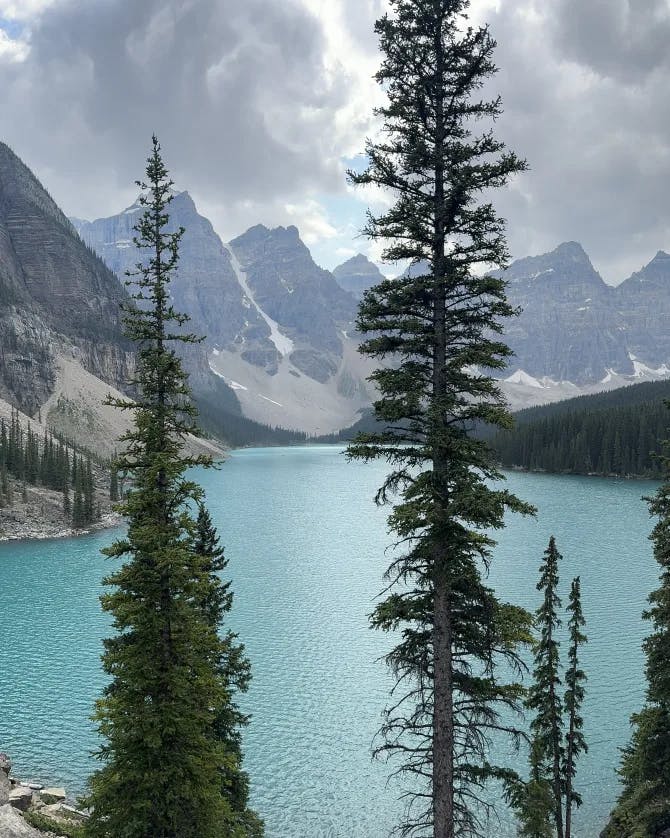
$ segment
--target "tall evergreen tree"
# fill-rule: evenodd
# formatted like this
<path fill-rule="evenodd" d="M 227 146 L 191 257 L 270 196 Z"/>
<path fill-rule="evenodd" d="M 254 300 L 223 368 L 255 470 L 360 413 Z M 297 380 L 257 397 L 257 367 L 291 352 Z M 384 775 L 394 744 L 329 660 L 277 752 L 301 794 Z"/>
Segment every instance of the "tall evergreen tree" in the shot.
<path fill-rule="evenodd" d="M 71 515 L 72 511 L 72 507 L 69 490 L 69 483 L 65 483 L 62 491 L 63 493 L 63 512 L 65 516 L 69 519 Z"/>
<path fill-rule="evenodd" d="M 555 799 L 552 784 L 547 775 L 541 744 L 537 737 L 531 741 L 529 760 L 530 769 L 528 781 L 511 784 L 508 793 L 508 798 L 518 817 L 518 837 L 523 838 L 554 838 Z"/>
<path fill-rule="evenodd" d="M 221 768 L 230 759 L 221 740 L 214 735 L 217 714 L 228 698 L 228 685 L 221 679 L 220 662 L 226 648 L 202 604 L 221 597 L 216 588 L 221 584 L 194 548 L 198 527 L 189 509 L 202 502 L 202 490 L 186 473 L 190 466 L 212 464 L 208 458 L 187 456 L 182 449 L 186 433 L 197 433 L 186 377 L 173 346 L 198 340 L 180 329 L 186 320 L 170 303 L 168 286 L 178 262 L 178 244 L 183 231 L 166 232 L 172 185 L 154 136 L 140 200 L 145 209 L 136 226 L 135 244 L 148 258 L 137 265 L 135 300 L 140 304 L 126 309 L 126 334 L 138 344 L 137 401 L 111 400 L 119 408 L 133 411 L 134 427 L 123 437 L 126 447 L 118 466 L 132 477 L 132 488 L 119 508 L 128 520 L 128 533 L 104 552 L 126 562 L 104 581 L 109 589 L 102 599 L 104 610 L 112 615 L 117 633 L 106 641 L 102 667 L 112 677 L 97 705 L 96 716 L 103 742 L 98 755 L 103 765 L 90 780 L 90 803 L 94 809 L 86 827 L 88 835 L 98 838 L 235 838 L 239 835 L 227 797 L 222 793 Z"/>
<path fill-rule="evenodd" d="M 650 537 L 654 547 L 654 556 L 660 567 L 660 585 L 649 597 L 650 607 L 644 613 L 644 617 L 652 623 L 652 632 L 642 644 L 647 659 L 645 668 L 647 683 L 645 707 L 632 717 L 633 731 L 631 741 L 624 751 L 619 772 L 623 783 L 623 789 L 603 835 L 606 838 L 657 838 L 670 828 L 670 441 L 666 440 L 663 445 L 662 463 L 666 478 L 654 496 L 648 499 L 651 514 L 657 519 Z"/>
<path fill-rule="evenodd" d="M 219 672 L 226 689 L 225 701 L 216 709 L 213 732 L 223 745 L 227 760 L 220 768 L 221 772 L 223 793 L 229 803 L 233 819 L 240 831 L 240 835 L 250 838 L 260 838 L 263 834 L 263 823 L 248 805 L 249 787 L 248 775 L 242 769 L 241 729 L 248 723 L 248 717 L 241 712 L 235 700 L 236 694 L 247 690 L 250 678 L 250 664 L 244 653 L 244 646 L 237 641 L 237 635 L 228 629 L 223 632 L 221 653 L 219 661 Z M 221 576 L 228 564 L 207 508 L 202 504 L 199 509 L 195 542 L 195 552 L 202 560 L 202 570 L 211 577 L 213 584 L 206 589 L 201 604 L 206 620 L 216 629 L 220 629 L 232 607 L 233 597 L 229 581 L 222 583 Z"/>
<path fill-rule="evenodd" d="M 574 790 L 573 783 L 576 772 L 576 760 L 579 754 L 589 751 L 583 733 L 583 720 L 581 716 L 581 707 L 585 693 L 584 685 L 586 676 L 579 663 L 579 648 L 588 641 L 582 630 L 585 624 L 581 603 L 581 595 L 580 576 L 572 580 L 568 609 L 570 616 L 568 621 L 569 639 L 568 666 L 565 675 L 566 690 L 564 697 L 564 709 L 567 726 L 564 751 L 565 757 L 562 770 L 565 793 L 565 838 L 571 838 L 572 830 L 572 805 L 581 805 L 581 796 Z"/>
<path fill-rule="evenodd" d="M 393 361 L 372 375 L 380 395 L 373 408 L 385 431 L 360 435 L 348 451 L 352 458 L 385 458 L 393 467 L 377 495 L 378 503 L 396 501 L 389 521 L 404 551 L 387 570 L 392 590 L 372 615 L 374 627 L 400 630 L 400 642 L 386 658 L 397 680 L 394 703 L 386 712 L 381 750 L 401 758 L 400 772 L 411 776 L 408 808 L 400 830 L 402 835 L 432 835 L 436 838 L 481 834 L 487 781 L 510 775 L 490 762 L 486 744 L 493 731 L 517 732 L 497 711 L 517 707 L 521 686 L 499 681 L 497 663 L 506 658 L 512 671 L 519 666 L 517 643 L 529 639 L 529 614 L 499 601 L 482 577 L 495 543 L 489 532 L 503 526 L 504 511 L 531 512 L 531 508 L 494 484 L 500 477 L 488 445 L 471 433 L 478 422 L 504 427 L 511 422 L 499 389 L 487 371 L 503 369 L 511 351 L 499 340 L 502 319 L 514 314 L 505 297 L 505 282 L 480 271 L 490 265 L 503 266 L 507 259 L 503 223 L 488 200 L 490 192 L 526 166 L 487 130 L 477 131 L 478 120 L 489 122 L 501 112 L 500 100 L 481 101 L 477 92 L 495 71 L 492 55 L 495 46 L 487 27 L 467 27 L 468 0 L 391 0 L 391 11 L 376 23 L 383 59 L 377 78 L 387 95 L 387 104 L 378 111 L 384 125 L 383 138 L 367 144 L 368 169 L 349 173 L 353 183 L 380 187 L 391 192 L 396 202 L 383 216 L 369 216 L 365 234 L 386 243 L 385 260 L 411 260 L 415 270 L 398 279 L 383 281 L 364 295 L 357 326 L 367 337 L 360 349 L 365 355 Z"/>
<path fill-rule="evenodd" d="M 109 496 L 111 501 L 115 503 L 119 500 L 118 471 L 118 468 L 116 462 L 112 462 L 110 468 L 110 483 Z"/>
<path fill-rule="evenodd" d="M 540 579 L 536 588 L 543 593 L 543 600 L 536 613 L 536 626 L 541 634 L 534 648 L 533 683 L 529 690 L 526 705 L 535 715 L 531 722 L 531 730 L 538 749 L 541 767 L 550 779 L 553 797 L 554 822 L 558 838 L 564 838 L 562 800 L 563 782 L 561 768 L 564 757 L 562 704 L 560 695 L 559 648 L 557 633 L 561 623 L 557 610 L 562 604 L 557 592 L 559 580 L 559 562 L 562 558 L 556 547 L 555 538 L 551 536 L 540 570 Z"/>

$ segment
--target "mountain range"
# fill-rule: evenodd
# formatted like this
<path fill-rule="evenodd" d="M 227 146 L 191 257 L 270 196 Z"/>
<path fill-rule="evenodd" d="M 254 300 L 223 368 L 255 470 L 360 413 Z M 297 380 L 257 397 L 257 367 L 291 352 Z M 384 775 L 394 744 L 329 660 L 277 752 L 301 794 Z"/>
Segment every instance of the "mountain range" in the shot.
<path fill-rule="evenodd" d="M 192 331 L 205 337 L 210 369 L 233 390 L 246 416 L 269 425 L 299 429 L 312 433 L 325 433 L 352 423 L 373 397 L 366 380 L 373 366 L 357 352 L 358 340 L 354 330 L 357 302 L 354 295 L 339 285 L 332 273 L 317 266 L 294 226 L 271 229 L 259 224 L 226 244 L 221 241 L 208 220 L 199 214 L 189 192 L 178 192 L 169 207 L 171 228 L 184 227 L 178 273 L 170 288 L 175 306 L 190 315 Z M 132 243 L 132 228 L 141 209 L 136 203 L 117 215 L 92 221 L 72 220 L 83 241 L 98 254 L 120 278 L 138 259 Z"/>
<path fill-rule="evenodd" d="M 355 330 L 357 305 L 365 290 L 383 277 L 378 268 L 360 253 L 330 272 L 317 266 L 294 226 L 273 228 L 257 225 L 224 244 L 186 191 L 175 193 L 170 208 L 172 228 L 184 227 L 178 273 L 170 289 L 175 306 L 192 317 L 191 330 L 206 337 L 204 344 L 191 349 L 185 358 L 194 391 L 209 415 L 325 434 L 353 423 L 375 396 L 367 379 L 375 363 L 357 353 L 360 337 Z M 137 202 L 116 215 L 91 221 L 67 218 L 32 173 L 8 147 L 0 143 L 0 396 L 32 417 L 41 415 L 63 433 L 88 433 L 113 445 L 112 418 L 99 406 L 100 394 L 110 388 L 124 389 L 134 366 L 133 349 L 123 337 L 118 304 L 129 298 L 122 282 L 139 259 L 131 238 L 141 208 Z M 660 250 L 649 263 L 616 287 L 605 284 L 579 243 L 567 241 L 549 253 L 514 261 L 505 273 L 510 301 L 522 312 L 506 324 L 505 338 L 515 353 L 501 383 L 513 407 L 537 404 L 644 380 L 670 377 L 670 255 Z"/>
<path fill-rule="evenodd" d="M 179 275 L 172 290 L 176 304 L 192 316 L 194 330 L 207 335 L 210 367 L 234 389 L 246 415 L 258 421 L 323 434 L 344 426 L 369 405 L 374 395 L 366 381 L 373 364 L 356 354 L 355 309 L 365 290 L 383 278 L 379 268 L 359 253 L 329 272 L 317 267 L 295 227 L 269 229 L 259 224 L 224 245 L 208 221 L 199 214 L 188 192 L 179 192 L 171 205 L 173 224 L 185 227 Z M 604 283 L 579 242 L 565 242 L 549 253 L 517 260 L 504 272 L 510 301 L 521 313 L 505 323 L 505 338 L 515 354 L 500 384 L 514 408 L 617 387 L 640 380 L 662 378 L 670 374 L 670 333 L 666 326 L 670 312 L 670 256 L 660 251 L 648 265 L 616 287 Z M 117 215 L 89 222 L 72 219 L 80 235 L 120 277 L 136 259 L 129 247 L 137 204 Z"/>

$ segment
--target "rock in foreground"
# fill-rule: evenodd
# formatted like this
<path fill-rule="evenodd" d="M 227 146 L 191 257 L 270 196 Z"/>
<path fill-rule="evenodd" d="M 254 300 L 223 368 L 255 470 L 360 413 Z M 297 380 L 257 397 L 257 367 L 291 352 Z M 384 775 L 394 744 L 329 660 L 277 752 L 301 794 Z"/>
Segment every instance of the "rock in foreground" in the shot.
<path fill-rule="evenodd" d="M 0 806 L 0 835 L 3 838 L 48 838 L 49 834 L 40 831 L 30 826 L 24 819 L 20 813 L 9 804 Z"/>

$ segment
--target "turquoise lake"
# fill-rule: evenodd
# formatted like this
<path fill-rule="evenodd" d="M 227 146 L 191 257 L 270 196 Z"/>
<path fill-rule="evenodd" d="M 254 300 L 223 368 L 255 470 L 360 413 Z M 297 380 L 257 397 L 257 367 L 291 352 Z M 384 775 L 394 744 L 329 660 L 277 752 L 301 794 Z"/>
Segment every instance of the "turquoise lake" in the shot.
<path fill-rule="evenodd" d="M 347 463 L 340 447 L 250 449 L 233 452 L 221 470 L 199 474 L 227 556 L 236 598 L 231 623 L 246 646 L 253 668 L 253 684 L 241 703 L 254 717 L 245 734 L 246 766 L 252 778 L 253 803 L 266 822 L 267 838 L 386 838 L 402 810 L 389 765 L 370 759 L 370 750 L 391 683 L 380 658 L 390 647 L 392 638 L 368 629 L 367 620 L 381 586 L 387 559 L 386 510 L 377 509 L 371 500 L 386 470 L 386 464 Z M 589 678 L 584 714 L 589 753 L 580 762 L 577 784 L 585 802 L 576 819 L 576 838 L 597 837 L 617 792 L 618 749 L 629 740 L 629 714 L 640 707 L 644 689 L 641 641 L 650 627 L 640 618 L 648 594 L 658 582 L 648 536 L 652 523 L 642 496 L 655 490 L 650 482 L 508 473 L 507 487 L 538 507 L 537 519 L 510 518 L 500 537 L 489 579 L 503 597 L 532 609 L 537 606 L 536 571 L 551 533 L 562 553 L 562 592 L 565 603 L 571 577 L 580 573 L 589 642 L 581 657 Z M 99 608 L 100 582 L 112 563 L 98 553 L 115 535 L 109 531 L 78 539 L 0 544 L 0 749 L 11 753 L 18 776 L 66 786 L 72 794 L 81 791 L 95 763 L 88 755 L 96 744 L 89 714 L 103 682 L 98 659 L 108 625 Z M 499 821 L 491 822 L 490 838 L 515 834 L 508 814 L 501 808 Z M 523 768 L 523 757 L 510 758 Z"/>

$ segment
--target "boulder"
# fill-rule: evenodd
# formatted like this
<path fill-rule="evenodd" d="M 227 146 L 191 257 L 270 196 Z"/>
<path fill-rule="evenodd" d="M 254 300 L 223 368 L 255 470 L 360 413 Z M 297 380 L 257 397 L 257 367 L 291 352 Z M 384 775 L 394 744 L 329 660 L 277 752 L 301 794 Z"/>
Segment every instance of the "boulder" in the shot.
<path fill-rule="evenodd" d="M 40 799 L 46 804 L 53 804 L 63 802 L 66 798 L 66 792 L 64 788 L 58 787 L 51 787 L 49 788 L 43 788 L 40 792 Z"/>
<path fill-rule="evenodd" d="M 30 826 L 23 818 L 20 813 L 9 804 L 0 806 L 0 835 L 3 838 L 45 838 L 45 834 Z"/>
<path fill-rule="evenodd" d="M 8 801 L 11 806 L 22 811 L 27 811 L 31 806 L 33 798 L 33 791 L 29 788 L 25 786 L 18 786 L 9 791 Z"/>
<path fill-rule="evenodd" d="M 0 806 L 1 806 L 7 803 L 9 798 L 9 792 L 12 786 L 9 776 L 11 769 L 11 762 L 8 756 L 4 753 L 0 753 Z"/>

